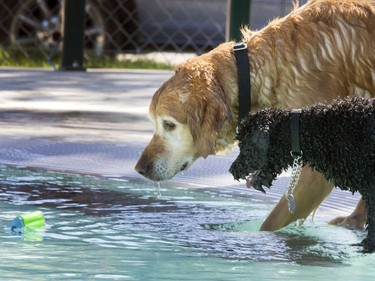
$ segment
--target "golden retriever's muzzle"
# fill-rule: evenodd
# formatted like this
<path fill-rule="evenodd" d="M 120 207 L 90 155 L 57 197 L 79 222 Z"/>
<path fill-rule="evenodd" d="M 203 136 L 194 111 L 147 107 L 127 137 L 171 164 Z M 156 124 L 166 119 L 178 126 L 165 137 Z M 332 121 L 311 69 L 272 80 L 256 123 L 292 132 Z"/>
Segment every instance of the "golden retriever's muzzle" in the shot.
<path fill-rule="evenodd" d="M 181 171 L 185 170 L 191 165 L 191 161 L 186 161 L 177 167 L 170 169 L 168 163 L 159 160 L 155 161 L 150 159 L 147 153 L 143 153 L 136 165 L 135 169 L 138 173 L 147 178 L 154 181 L 160 181 L 167 180 L 171 178 L 176 174 Z"/>
<path fill-rule="evenodd" d="M 161 145 L 161 142 L 157 135 L 154 135 L 148 146 L 145 148 L 135 167 L 135 169 L 138 173 L 147 178 L 155 181 L 159 181 L 162 180 L 161 176 L 155 171 L 155 162 L 158 155 L 162 155 L 163 154 L 165 150 L 163 145 Z"/>
<path fill-rule="evenodd" d="M 173 171 L 168 171 L 167 169 L 167 165 L 162 164 L 160 165 L 154 162 L 150 161 L 147 160 L 146 157 L 141 157 L 138 161 L 135 167 L 135 169 L 138 173 L 147 178 L 154 181 L 160 181 L 167 180 L 173 177 L 178 172 L 186 170 L 190 165 L 189 161 L 182 164 L 180 168 Z"/>
<path fill-rule="evenodd" d="M 152 163 L 147 160 L 145 156 L 144 158 L 143 155 L 142 156 L 138 161 L 135 167 L 135 169 L 138 173 L 147 178 L 151 179 L 152 175 L 153 166 Z"/>
<path fill-rule="evenodd" d="M 169 152 L 166 150 L 162 140 L 158 135 L 154 135 L 149 145 L 145 149 L 139 159 L 135 167 L 135 169 L 138 173 L 147 178 L 154 181 L 161 181 L 170 179 L 178 173 L 187 169 L 194 162 L 195 158 L 190 157 L 184 158 L 183 156 L 180 160 L 179 157 L 171 157 Z"/>

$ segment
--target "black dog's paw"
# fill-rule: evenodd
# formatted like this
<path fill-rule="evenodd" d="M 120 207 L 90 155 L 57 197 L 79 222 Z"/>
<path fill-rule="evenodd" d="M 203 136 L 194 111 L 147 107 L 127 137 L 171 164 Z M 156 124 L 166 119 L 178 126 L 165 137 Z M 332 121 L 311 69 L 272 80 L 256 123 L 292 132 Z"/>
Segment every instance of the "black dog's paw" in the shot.
<path fill-rule="evenodd" d="M 358 246 L 363 247 L 362 251 L 360 252 L 365 253 L 374 253 L 375 251 L 375 241 L 371 241 L 372 240 L 368 238 L 363 239 L 360 243 L 352 244 L 352 246 Z"/>

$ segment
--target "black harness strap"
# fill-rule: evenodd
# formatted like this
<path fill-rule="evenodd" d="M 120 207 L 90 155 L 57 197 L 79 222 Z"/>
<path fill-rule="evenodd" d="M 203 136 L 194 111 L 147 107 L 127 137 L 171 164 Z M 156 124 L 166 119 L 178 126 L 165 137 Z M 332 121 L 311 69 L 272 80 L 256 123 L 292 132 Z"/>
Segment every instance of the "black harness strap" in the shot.
<path fill-rule="evenodd" d="M 291 153 L 292 157 L 301 156 L 302 153 L 300 145 L 300 118 L 301 110 L 299 109 L 292 109 L 290 115 L 290 121 L 291 141 Z"/>
<path fill-rule="evenodd" d="M 247 115 L 251 110 L 251 93 L 250 74 L 249 57 L 248 59 L 247 45 L 241 41 L 233 46 L 234 53 L 236 60 L 238 77 L 239 99 L 239 107 L 238 126 L 242 119 L 247 116 Z"/>

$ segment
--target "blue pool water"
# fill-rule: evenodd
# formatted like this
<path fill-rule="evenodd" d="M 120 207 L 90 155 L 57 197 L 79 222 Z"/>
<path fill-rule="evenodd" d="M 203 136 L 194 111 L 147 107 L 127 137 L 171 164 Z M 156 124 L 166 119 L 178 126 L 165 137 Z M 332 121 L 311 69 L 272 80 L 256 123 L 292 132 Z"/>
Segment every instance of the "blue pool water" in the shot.
<path fill-rule="evenodd" d="M 340 280 L 344 279 L 359 280 L 375 278 L 375 254 L 361 254 L 360 248 L 349 245 L 361 241 L 366 235 L 365 231 L 359 230 L 355 231 L 327 225 L 325 217 L 317 217 L 314 222 L 307 220 L 303 226 L 293 225 L 276 232 L 258 232 L 259 226 L 272 207 L 271 202 L 265 202 L 261 197 L 224 193 L 214 189 L 180 186 L 173 183 L 163 183 L 159 186 L 146 180 L 104 178 L 10 168 L 2 167 L 0 174 L 0 280 L 216 280 Z M 28 231 L 22 236 L 12 235 L 5 225 L 19 214 L 41 209 L 45 217 L 47 227 Z"/>

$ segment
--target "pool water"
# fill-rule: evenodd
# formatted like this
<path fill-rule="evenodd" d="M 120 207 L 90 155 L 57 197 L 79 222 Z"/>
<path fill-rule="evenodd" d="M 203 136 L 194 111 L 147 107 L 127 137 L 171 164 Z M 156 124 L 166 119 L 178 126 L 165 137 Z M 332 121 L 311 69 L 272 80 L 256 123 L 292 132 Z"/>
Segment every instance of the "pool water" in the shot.
<path fill-rule="evenodd" d="M 0 174 L 0 280 L 234 280 L 337 280 L 341 279 L 362 280 L 375 277 L 375 254 L 361 254 L 360 248 L 350 245 L 359 242 L 367 235 L 363 230 L 356 231 L 326 225 L 327 218 L 318 216 L 313 223 L 309 218 L 302 226 L 295 224 L 276 232 L 258 232 L 260 225 L 273 205 L 260 197 L 223 193 L 220 189 L 198 188 L 168 183 L 155 184 L 147 180 L 114 178 L 104 178 L 2 167 Z M 12 235 L 5 225 L 19 214 L 37 210 L 42 210 L 47 224 L 44 228 L 29 230 L 22 236 Z"/>

